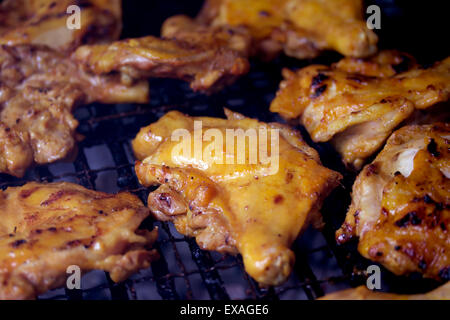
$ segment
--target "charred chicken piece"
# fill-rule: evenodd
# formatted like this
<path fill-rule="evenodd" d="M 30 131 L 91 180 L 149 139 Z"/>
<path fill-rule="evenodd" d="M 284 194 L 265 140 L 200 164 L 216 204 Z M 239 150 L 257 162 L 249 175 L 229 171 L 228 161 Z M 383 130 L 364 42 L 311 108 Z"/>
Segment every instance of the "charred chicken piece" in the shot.
<path fill-rule="evenodd" d="M 336 235 L 338 243 L 343 243 L 354 237 L 359 237 L 358 250 L 364 257 L 380 263 L 397 275 L 404 275 L 416 272 L 421 273 L 425 277 L 444 281 L 449 280 L 450 272 L 450 155 L 449 151 L 450 135 L 450 124 L 438 124 L 417 126 L 419 125 L 406 126 L 393 133 L 384 148 L 372 163 L 366 166 L 358 176 L 353 187 L 352 202 L 344 223 Z"/>
<path fill-rule="evenodd" d="M 291 56 L 301 59 L 316 57 L 322 50 L 335 50 L 346 56 L 357 57 L 364 57 L 376 53 L 377 35 L 367 28 L 363 15 L 362 1 L 358 0 L 231 0 L 207 0 L 203 9 L 197 18 L 199 22 L 213 27 L 222 26 L 244 27 L 248 29 L 254 42 L 255 52 L 267 59 L 271 59 L 282 51 Z"/>
<path fill-rule="evenodd" d="M 319 299 L 322 300 L 449 300 L 450 298 L 450 282 L 441 286 L 430 292 L 422 294 L 414 294 L 410 295 L 379 292 L 374 291 L 370 290 L 365 286 L 361 286 L 357 288 L 340 291 L 325 296 Z"/>
<path fill-rule="evenodd" d="M 173 221 L 178 232 L 195 238 L 202 249 L 242 255 L 246 271 L 257 281 L 264 285 L 276 285 L 285 281 L 291 272 L 295 257 L 289 248 L 300 232 L 308 226 L 310 222 L 317 224 L 321 221 L 319 211 L 323 200 L 338 183 L 341 175 L 322 166 L 316 151 L 305 144 L 299 133 L 285 126 L 260 122 L 226 110 L 227 119 L 187 116 L 175 111 L 169 112 L 158 121 L 142 129 L 133 142 L 133 148 L 138 159 L 135 169 L 140 182 L 145 186 L 160 185 L 158 189 L 150 194 L 148 201 L 150 210 L 157 219 L 164 221 Z M 252 136 L 246 148 L 238 141 L 225 147 L 225 139 L 220 143 L 220 136 L 229 136 L 229 130 L 240 130 Z M 189 135 L 194 138 L 178 142 L 171 137 L 174 131 Z M 194 152 L 189 154 L 179 153 L 180 142 L 186 151 L 194 147 Z M 262 132 L 267 132 L 254 137 L 251 132 Z M 202 123 L 202 129 L 195 129 L 198 123 Z M 200 149 L 193 144 L 201 143 Z"/>
<path fill-rule="evenodd" d="M 383 144 L 396 127 L 411 116 L 415 109 L 426 109 L 440 102 L 448 100 L 450 89 L 450 57 L 429 68 L 418 67 L 407 55 L 393 52 L 383 52 L 367 61 L 359 59 L 346 59 L 330 67 L 322 65 L 312 65 L 294 72 L 285 69 L 283 72 L 285 79 L 280 85 L 280 89 L 270 108 L 272 112 L 277 112 L 286 119 L 298 119 L 304 125 L 315 142 L 323 142 L 330 141 L 341 155 L 345 164 L 351 168 L 360 169 L 367 158 L 374 154 Z"/>
<path fill-rule="evenodd" d="M 173 18 L 166 22 L 163 28 L 163 39 L 150 36 L 140 38 L 123 40 L 105 45 L 90 45 L 80 47 L 74 55 L 75 59 L 84 65 L 87 70 L 96 74 L 105 74 L 113 72 L 118 72 L 129 77 L 130 80 L 152 77 L 177 78 L 190 82 L 191 88 L 196 91 L 203 91 L 208 92 L 215 91 L 233 82 L 240 76 L 248 72 L 249 66 L 248 57 L 251 45 L 250 38 L 246 31 L 238 28 L 211 28 L 200 25 L 188 17 L 180 16 Z"/>
<path fill-rule="evenodd" d="M 67 276 L 67 268 L 72 265 L 80 267 L 82 271 L 97 269 L 108 271 L 112 279 L 117 282 L 122 281 L 138 270 L 149 267 L 151 261 L 158 257 L 157 251 L 150 249 L 157 237 L 157 231 L 138 230 L 139 225 L 149 214 L 148 210 L 137 197 L 129 193 L 109 194 L 93 191 L 71 183 L 61 183 L 41 184 L 33 182 L 20 187 L 11 187 L 0 193 L 0 299 L 33 299 L 38 295 L 64 284 Z"/>
<path fill-rule="evenodd" d="M 25 44 L 35 44 L 46 45 L 58 50 L 71 51 L 80 45 L 87 43 L 106 42 L 118 39 L 121 31 L 121 0 L 84 0 L 80 1 L 74 0 L 3 0 L 0 5 L 0 44 L 12 45 Z M 67 13 L 71 6 L 75 5 L 80 11 L 79 21 L 75 16 L 73 12 Z M 69 28 L 68 24 L 79 22 L 79 28 Z"/>
<path fill-rule="evenodd" d="M 97 76 L 85 73 L 76 63 L 60 54 L 44 46 L 26 45 L 11 46 L 0 46 L 0 172 L 6 173 L 19 177 L 23 175 L 28 167 L 34 163 L 39 164 L 45 164 L 66 158 L 74 150 L 76 139 L 76 130 L 78 123 L 72 114 L 73 109 L 78 106 L 96 101 L 107 103 L 134 102 L 146 102 L 148 98 L 148 84 L 144 82 L 139 82 L 129 86 L 123 84 L 119 75 Z"/>

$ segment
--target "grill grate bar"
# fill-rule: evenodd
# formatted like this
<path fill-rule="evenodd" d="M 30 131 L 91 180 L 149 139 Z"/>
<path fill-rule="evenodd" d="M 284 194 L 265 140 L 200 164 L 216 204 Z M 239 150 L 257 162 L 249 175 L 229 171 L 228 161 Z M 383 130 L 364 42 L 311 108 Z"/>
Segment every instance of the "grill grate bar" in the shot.
<path fill-rule="evenodd" d="M 223 285 L 223 282 L 217 271 L 214 267 L 214 263 L 210 256 L 209 252 L 204 251 L 200 249 L 194 239 L 190 238 L 187 238 L 187 241 L 192 254 L 193 259 L 199 268 L 200 274 L 211 298 L 215 300 L 231 300 Z"/>

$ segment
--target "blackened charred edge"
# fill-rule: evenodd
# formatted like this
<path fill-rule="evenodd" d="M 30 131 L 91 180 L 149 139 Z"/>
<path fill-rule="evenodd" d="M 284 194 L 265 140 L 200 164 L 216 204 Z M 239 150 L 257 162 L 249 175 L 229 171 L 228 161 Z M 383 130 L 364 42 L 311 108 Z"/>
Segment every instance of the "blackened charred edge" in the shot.
<path fill-rule="evenodd" d="M 17 248 L 22 245 L 28 242 L 24 239 L 20 239 L 18 240 L 17 240 L 13 242 L 10 244 L 12 248 Z"/>
<path fill-rule="evenodd" d="M 437 149 L 437 145 L 434 139 L 431 139 L 430 143 L 427 146 L 427 150 L 432 156 L 437 158 L 438 157 L 440 156 L 440 152 Z"/>
<path fill-rule="evenodd" d="M 314 99 L 318 97 L 323 94 L 326 90 L 327 89 L 327 85 L 323 85 L 321 86 L 320 86 L 316 88 L 315 87 L 313 94 L 309 97 L 313 99 Z"/>
<path fill-rule="evenodd" d="M 172 203 L 171 199 L 170 194 L 166 193 L 160 193 L 158 197 L 158 200 L 164 205 L 169 208 L 170 208 Z"/>
<path fill-rule="evenodd" d="M 312 78 L 311 87 L 315 88 L 316 87 L 322 84 L 322 82 L 328 79 L 330 77 L 320 72 L 317 75 Z"/>
<path fill-rule="evenodd" d="M 401 228 L 405 227 L 409 224 L 414 225 L 418 225 L 420 224 L 422 220 L 417 216 L 417 212 L 413 211 L 408 213 L 403 217 L 395 222 L 396 225 Z"/>

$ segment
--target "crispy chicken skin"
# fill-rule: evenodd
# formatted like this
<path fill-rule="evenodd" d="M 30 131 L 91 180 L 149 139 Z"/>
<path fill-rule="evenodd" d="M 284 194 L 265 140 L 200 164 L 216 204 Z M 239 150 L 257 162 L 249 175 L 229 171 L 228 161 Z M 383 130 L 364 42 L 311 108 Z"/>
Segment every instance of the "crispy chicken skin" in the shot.
<path fill-rule="evenodd" d="M 109 194 L 93 191 L 71 183 L 62 183 L 41 184 L 32 182 L 20 187 L 11 187 L 0 193 L 0 299 L 32 299 L 48 290 L 61 286 L 65 283 L 67 275 L 66 271 L 69 266 L 76 265 L 83 271 L 98 269 L 108 271 L 112 279 L 117 282 L 122 281 L 140 269 L 148 268 L 151 261 L 158 257 L 157 251 L 149 249 L 157 238 L 157 229 L 152 231 L 138 230 L 139 225 L 149 214 L 148 210 L 137 197 L 129 193 Z"/>
<path fill-rule="evenodd" d="M 446 284 L 441 286 L 430 292 L 422 294 L 416 294 L 410 295 L 379 292 L 374 291 L 370 290 L 365 286 L 361 286 L 353 289 L 349 289 L 332 293 L 320 298 L 320 300 L 450 300 L 450 282 Z"/>
<path fill-rule="evenodd" d="M 426 109 L 440 102 L 448 100 L 450 89 L 450 57 L 427 69 L 421 68 L 407 55 L 392 51 L 379 53 L 379 55 L 367 60 L 347 58 L 331 67 L 320 65 L 312 65 L 294 72 L 286 69 L 282 71 L 285 79 L 280 85 L 280 89 L 270 108 L 271 112 L 277 112 L 286 119 L 299 119 L 301 124 L 305 126 L 314 141 L 321 142 L 330 141 L 341 155 L 344 163 L 351 168 L 360 169 L 366 160 L 380 148 L 395 128 L 412 114 L 415 109 Z"/>
<path fill-rule="evenodd" d="M 186 17 L 176 17 L 165 23 L 164 32 L 165 39 L 151 36 L 133 39 L 127 39 L 103 45 L 89 45 L 78 48 L 74 55 L 75 59 L 84 65 L 87 70 L 96 74 L 104 74 L 116 71 L 128 76 L 130 80 L 152 77 L 177 78 L 190 82 L 191 88 L 195 91 L 215 91 L 233 82 L 240 76 L 248 72 L 249 64 L 247 58 L 251 43 L 249 35 L 244 31 L 237 28 L 209 28 L 199 25 L 191 19 Z"/>
<path fill-rule="evenodd" d="M 305 144 L 298 132 L 278 124 L 266 124 L 226 110 L 228 119 L 186 116 L 176 111 L 169 112 L 158 121 L 142 129 L 132 143 L 137 159 L 135 169 L 140 182 L 145 186 L 160 185 L 158 189 L 150 194 L 148 201 L 150 210 L 158 220 L 173 221 L 178 231 L 183 234 L 194 237 L 202 249 L 242 255 L 246 271 L 257 281 L 264 285 L 276 285 L 282 283 L 290 274 L 295 258 L 290 246 L 304 228 L 311 222 L 321 222 L 319 211 L 322 201 L 338 183 L 340 175 L 322 166 L 316 151 Z M 237 154 L 236 148 L 227 150 L 221 144 L 213 153 L 205 135 L 211 128 L 226 135 L 226 129 L 261 129 L 279 129 L 279 170 L 271 170 L 269 164 L 263 164 L 260 156 L 256 162 L 250 162 L 250 153 L 246 150 L 244 164 L 219 164 L 204 157 L 208 154 L 232 160 Z M 190 157 L 179 156 L 175 150 L 179 143 L 170 138 L 173 130 L 182 128 L 195 135 L 194 121 L 202 121 L 202 126 L 203 156 L 195 153 Z M 269 142 L 268 153 L 275 152 L 275 144 Z M 271 142 L 276 134 L 270 130 L 267 137 Z M 259 149 L 267 142 L 262 137 L 259 141 Z M 189 149 L 194 142 L 194 138 L 188 144 Z"/>
<path fill-rule="evenodd" d="M 380 263 L 397 275 L 409 274 L 413 272 L 420 272 L 426 277 L 441 280 L 450 280 L 450 238 L 448 233 L 450 228 L 450 155 L 449 151 L 450 135 L 450 124 L 419 125 L 406 126 L 393 133 L 384 148 L 372 163 L 366 166 L 358 176 L 353 187 L 352 202 L 344 223 L 335 236 L 339 244 L 359 236 L 358 250 L 364 257 Z"/>
<path fill-rule="evenodd" d="M 377 36 L 367 27 L 363 17 L 362 1 L 357 0 L 223 0 L 207 0 L 197 20 L 201 23 L 213 26 L 238 26 L 247 28 L 251 34 L 255 44 L 256 52 L 269 60 L 283 50 L 287 55 L 301 59 L 315 57 L 323 50 L 335 50 L 346 56 L 363 57 L 374 54 L 376 50 Z"/>
<path fill-rule="evenodd" d="M 8 46 L 2 45 L 0 51 L 0 172 L 7 173 L 18 177 L 23 176 L 27 168 L 33 163 L 44 164 L 60 160 L 70 155 L 75 146 L 77 121 L 72 114 L 73 109 L 79 105 L 97 101 L 105 103 L 136 102 L 146 102 L 148 98 L 148 83 L 140 82 L 127 86 L 122 83 L 119 75 L 97 76 L 85 73 L 76 63 L 45 46 L 27 45 Z"/>
<path fill-rule="evenodd" d="M 73 50 L 80 45 L 85 43 L 104 42 L 115 40 L 119 37 L 121 30 L 121 0 L 115 0 L 3 0 L 0 5 L 0 44 L 12 45 L 23 44 L 36 44 L 47 45 L 55 49 L 67 51 Z M 72 5 L 77 5 L 80 9 L 80 29 L 69 29 L 66 22 L 70 19 L 71 13 L 67 13 L 67 8 Z"/>

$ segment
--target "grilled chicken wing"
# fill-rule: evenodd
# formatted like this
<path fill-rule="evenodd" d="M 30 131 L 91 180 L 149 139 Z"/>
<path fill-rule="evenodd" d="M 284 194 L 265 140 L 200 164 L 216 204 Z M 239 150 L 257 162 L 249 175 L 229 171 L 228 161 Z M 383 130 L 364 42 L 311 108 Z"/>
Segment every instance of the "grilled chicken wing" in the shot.
<path fill-rule="evenodd" d="M 0 193 L 0 299 L 32 299 L 50 289 L 63 285 L 67 276 L 66 269 L 72 265 L 77 265 L 83 271 L 101 269 L 109 272 L 112 279 L 117 282 L 122 281 L 138 270 L 149 267 L 150 262 L 158 256 L 157 252 L 149 249 L 157 237 L 157 231 L 136 230 L 149 212 L 138 198 L 128 193 L 110 194 L 89 190 L 75 184 L 64 183 L 41 184 L 32 182 L 20 187 L 11 187 Z"/>
<path fill-rule="evenodd" d="M 70 51 L 84 43 L 90 43 L 116 40 L 119 36 L 121 31 L 121 0 L 85 0 L 81 1 L 71 0 L 3 0 L 0 5 L 0 44 L 14 45 L 21 44 L 44 44 L 56 49 Z M 70 29 L 67 23 L 73 12 L 66 12 L 71 5 L 77 5 L 80 10 L 80 28 Z"/>
<path fill-rule="evenodd" d="M 248 72 L 249 64 L 245 54 L 249 50 L 250 42 L 245 33 L 228 32 L 224 29 L 209 30 L 185 18 L 182 32 L 171 28 L 168 33 L 175 31 L 179 39 L 163 39 L 151 36 L 134 39 L 127 39 L 104 45 L 88 45 L 78 48 L 74 55 L 75 59 L 84 65 L 87 70 L 96 74 L 105 74 L 115 71 L 128 76 L 131 80 L 152 77 L 178 78 L 190 82 L 191 88 L 196 91 L 213 91 L 233 82 L 240 76 Z"/>
<path fill-rule="evenodd" d="M 421 125 L 406 126 L 395 132 L 389 139 L 385 147 L 372 163 L 366 166 L 359 175 L 353 187 L 352 202 L 344 224 L 336 234 L 337 242 L 342 243 L 353 237 L 359 237 L 358 251 L 367 258 L 379 262 L 394 273 L 399 275 L 420 272 L 426 277 L 449 281 L 450 275 L 450 155 L 449 151 L 450 135 L 450 124 Z"/>
<path fill-rule="evenodd" d="M 178 231 L 186 235 L 195 237 L 201 248 L 242 255 L 246 271 L 256 280 L 265 285 L 276 285 L 282 283 L 290 274 L 295 257 L 289 247 L 303 229 L 311 222 L 320 220 L 319 211 L 322 201 L 338 183 L 340 175 L 322 166 L 315 150 L 307 146 L 298 132 L 277 124 L 266 124 L 226 110 L 228 119 L 197 117 L 193 118 L 172 110 L 151 126 L 143 127 L 133 142 L 133 148 L 138 159 L 135 169 L 140 182 L 145 186 L 160 185 L 158 189 L 149 195 L 149 208 L 158 220 L 173 221 Z M 213 139 L 209 134 L 226 136 L 228 131 L 233 129 L 248 133 L 266 130 L 266 135 L 254 136 L 253 146 L 250 138 L 247 149 L 238 143 L 226 148 L 217 137 Z M 172 139 L 172 133 L 177 129 L 194 137 L 181 143 L 187 151 L 194 147 L 194 154 L 179 154 L 180 143 Z M 278 166 L 272 166 L 276 162 L 267 161 L 263 154 L 255 155 L 264 150 L 272 157 L 279 154 Z M 201 122 L 202 130 L 194 128 Z M 203 144 L 199 149 L 194 146 L 199 143 Z M 279 143 L 273 143 L 279 135 Z"/>
<path fill-rule="evenodd" d="M 418 67 L 408 55 L 392 52 L 383 52 L 367 61 L 356 59 L 346 59 L 333 66 L 312 65 L 295 72 L 283 70 L 285 79 L 281 84 L 277 96 L 271 105 L 271 111 L 280 113 L 286 119 L 298 119 L 306 128 L 315 142 L 331 141 L 341 155 L 345 164 L 359 170 L 366 159 L 379 149 L 395 128 L 412 114 L 415 109 L 425 109 L 439 102 L 448 100 L 450 89 L 450 57 L 427 69 Z M 395 73 L 406 69 L 410 69 L 405 72 Z"/>
<path fill-rule="evenodd" d="M 119 75 L 95 76 L 83 72 L 76 63 L 56 52 L 44 46 L 26 45 L 11 46 L 0 46 L 0 172 L 6 173 L 20 177 L 32 163 L 43 164 L 62 159 L 69 155 L 75 146 L 75 133 L 78 123 L 72 114 L 73 109 L 79 105 L 97 101 L 105 103 L 136 102 L 146 102 L 148 98 L 148 83 L 139 81 L 131 86 L 123 85 Z"/>
<path fill-rule="evenodd" d="M 283 50 L 288 55 L 301 59 L 315 57 L 320 51 L 330 49 L 335 50 L 346 56 L 361 57 L 367 56 L 376 52 L 377 37 L 372 31 L 368 29 L 363 19 L 362 1 L 357 0 L 219 0 L 207 0 L 205 5 L 197 20 L 202 23 L 213 26 L 239 26 L 247 28 L 250 32 L 254 41 L 256 52 L 261 54 L 267 58 L 271 58 Z"/>
<path fill-rule="evenodd" d="M 423 294 L 416 294 L 410 295 L 379 292 L 374 291 L 370 290 L 365 286 L 361 286 L 357 288 L 353 289 L 349 289 L 333 293 L 320 298 L 320 300 L 450 300 L 450 282 L 446 284 L 441 286 L 430 292 Z"/>

